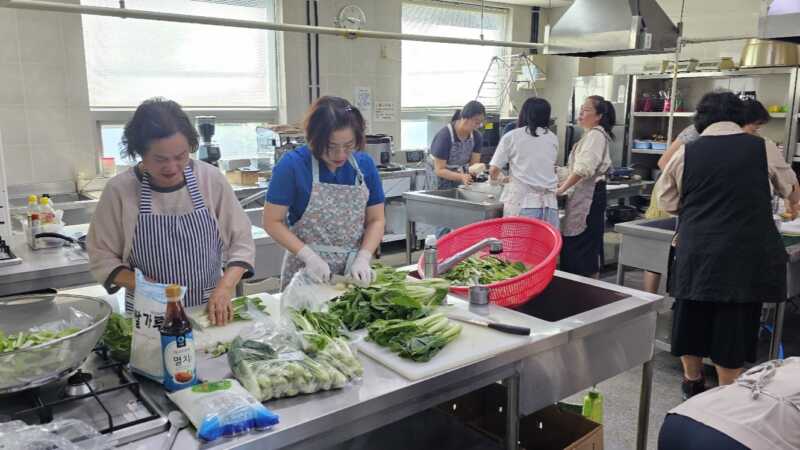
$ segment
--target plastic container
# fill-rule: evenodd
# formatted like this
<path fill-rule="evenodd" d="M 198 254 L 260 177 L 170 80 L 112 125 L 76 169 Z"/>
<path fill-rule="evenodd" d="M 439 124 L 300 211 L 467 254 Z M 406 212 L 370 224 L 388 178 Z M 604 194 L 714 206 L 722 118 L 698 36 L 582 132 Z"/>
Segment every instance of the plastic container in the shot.
<path fill-rule="evenodd" d="M 602 424 L 603 420 L 603 396 L 599 391 L 592 389 L 585 395 L 582 411 L 583 416 L 597 423 Z"/>
<path fill-rule="evenodd" d="M 664 141 L 652 141 L 651 140 L 650 145 L 653 150 L 666 150 L 667 148 L 667 143 Z"/>
<path fill-rule="evenodd" d="M 553 277 L 558 256 L 562 246 L 562 240 L 560 232 L 545 222 L 535 219 L 519 217 L 506 217 L 478 222 L 458 229 L 437 240 L 437 260 L 441 262 L 452 255 L 488 237 L 492 237 L 502 240 L 503 251 L 498 257 L 512 261 L 519 261 L 532 268 L 519 276 L 498 282 L 489 284 L 489 301 L 503 307 L 514 307 L 519 306 L 531 300 L 545 289 Z M 467 297 L 469 288 L 465 286 L 451 286 L 451 292 Z M 424 276 L 424 262 L 421 257 L 417 266 L 420 274 Z M 488 254 L 488 249 L 477 254 Z"/>
<path fill-rule="evenodd" d="M 56 215 L 55 211 L 50 202 L 49 197 L 43 196 L 39 200 L 39 204 L 40 220 L 42 225 L 52 225 L 58 223 L 58 219 Z"/>

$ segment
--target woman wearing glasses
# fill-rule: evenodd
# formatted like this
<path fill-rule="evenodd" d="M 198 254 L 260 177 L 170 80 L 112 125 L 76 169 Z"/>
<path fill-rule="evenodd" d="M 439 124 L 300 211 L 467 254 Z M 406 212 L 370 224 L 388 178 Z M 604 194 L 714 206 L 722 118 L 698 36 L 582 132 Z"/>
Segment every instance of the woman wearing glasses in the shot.
<path fill-rule="evenodd" d="M 274 240 L 288 250 L 283 263 L 281 280 L 282 288 L 289 284 L 294 273 L 304 267 L 310 276 L 319 282 L 329 282 L 333 274 L 347 275 L 366 283 L 372 282 L 371 258 L 383 238 L 384 228 L 384 195 L 379 175 L 370 155 L 355 151 L 364 147 L 364 120 L 360 112 L 345 99 L 325 96 L 318 99 L 310 109 L 303 124 L 308 144 L 284 155 L 273 170 L 263 215 L 264 228 Z"/>

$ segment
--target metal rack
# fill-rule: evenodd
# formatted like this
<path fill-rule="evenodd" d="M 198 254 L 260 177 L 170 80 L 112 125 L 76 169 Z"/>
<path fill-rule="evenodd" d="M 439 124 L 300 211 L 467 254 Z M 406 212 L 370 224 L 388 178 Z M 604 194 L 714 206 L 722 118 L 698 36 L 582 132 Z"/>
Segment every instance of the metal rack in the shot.
<path fill-rule="evenodd" d="M 786 106 L 787 112 L 771 113 L 773 120 L 761 133 L 767 137 L 784 144 L 787 160 L 800 163 L 800 156 L 796 156 L 798 144 L 798 127 L 800 119 L 800 90 L 797 67 L 768 67 L 722 71 L 678 73 L 677 78 L 678 91 L 684 93 L 687 111 L 669 112 L 649 112 L 637 111 L 638 100 L 646 89 L 657 87 L 668 90 L 672 77 L 672 73 L 633 76 L 632 97 L 630 103 L 629 152 L 632 161 L 644 166 L 656 166 L 657 156 L 663 155 L 664 150 L 641 149 L 633 149 L 633 141 L 654 130 L 661 130 L 669 144 L 684 127 L 690 125 L 695 105 L 704 93 L 714 89 L 725 88 L 733 91 L 744 90 L 755 90 L 768 91 L 768 96 L 757 96 L 765 105 L 776 104 Z M 769 78 L 782 79 L 781 85 L 769 84 Z M 780 95 L 786 95 L 781 100 Z"/>

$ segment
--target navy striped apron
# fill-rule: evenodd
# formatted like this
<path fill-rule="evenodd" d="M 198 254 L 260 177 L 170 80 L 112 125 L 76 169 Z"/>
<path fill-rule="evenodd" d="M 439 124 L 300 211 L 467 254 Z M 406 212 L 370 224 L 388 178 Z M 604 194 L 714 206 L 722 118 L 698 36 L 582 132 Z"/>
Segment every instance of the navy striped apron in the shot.
<path fill-rule="evenodd" d="M 223 243 L 216 220 L 206 207 L 191 165 L 189 163 L 184 170 L 184 176 L 194 209 L 191 213 L 184 215 L 162 215 L 152 214 L 152 193 L 149 174 L 145 172 L 142 179 L 137 223 L 133 238 L 131 254 L 129 262 L 132 268 L 139 268 L 147 278 L 160 283 L 181 285 L 187 287 L 187 292 L 184 298 L 184 306 L 197 306 L 207 303 L 209 296 L 222 276 L 222 265 Z M 126 311 L 133 311 L 133 292 L 127 292 L 126 297 Z"/>

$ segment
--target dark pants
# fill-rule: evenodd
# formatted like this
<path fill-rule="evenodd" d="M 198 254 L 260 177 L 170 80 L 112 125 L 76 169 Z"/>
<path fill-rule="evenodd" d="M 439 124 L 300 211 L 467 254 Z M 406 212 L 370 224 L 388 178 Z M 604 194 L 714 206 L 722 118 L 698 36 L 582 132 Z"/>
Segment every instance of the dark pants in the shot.
<path fill-rule="evenodd" d="M 602 181 L 596 183 L 591 206 L 586 218 L 587 227 L 582 233 L 576 236 L 564 236 L 560 262 L 560 270 L 584 276 L 590 276 L 599 272 L 601 264 L 604 258 L 604 249 L 603 238 L 605 230 L 605 213 L 607 204 L 606 183 Z"/>
<path fill-rule="evenodd" d="M 749 450 L 747 447 L 723 433 L 688 417 L 677 414 L 667 414 L 659 434 L 658 445 L 658 450 Z"/>

